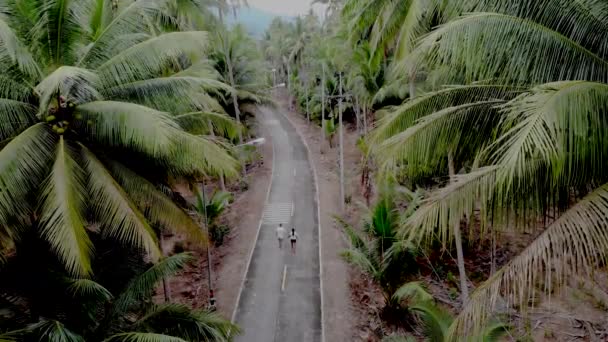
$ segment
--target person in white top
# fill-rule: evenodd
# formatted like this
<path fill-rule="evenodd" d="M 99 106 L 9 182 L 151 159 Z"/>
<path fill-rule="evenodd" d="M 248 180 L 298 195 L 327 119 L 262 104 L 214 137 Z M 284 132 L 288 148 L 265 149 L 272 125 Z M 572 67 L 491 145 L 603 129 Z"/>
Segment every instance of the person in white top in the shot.
<path fill-rule="evenodd" d="M 286 232 L 282 225 L 282 223 L 280 223 L 276 230 L 276 234 L 278 241 L 280 250 L 282 247 L 282 242 L 285 237 Z"/>
<path fill-rule="evenodd" d="M 295 230 L 295 228 L 292 228 L 292 229 L 289 236 L 291 244 L 291 250 L 293 254 L 295 254 L 296 244 L 298 236 L 298 235 Z"/>

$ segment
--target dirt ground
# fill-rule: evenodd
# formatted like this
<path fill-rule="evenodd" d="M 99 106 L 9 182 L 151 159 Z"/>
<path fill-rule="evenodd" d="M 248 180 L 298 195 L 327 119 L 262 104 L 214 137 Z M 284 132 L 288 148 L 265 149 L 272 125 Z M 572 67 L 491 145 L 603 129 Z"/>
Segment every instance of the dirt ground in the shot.
<path fill-rule="evenodd" d="M 356 272 L 339 257 L 339 252 L 347 246 L 341 231 L 334 221 L 334 215 L 346 216 L 349 220 L 357 221 L 361 211 L 356 203 L 364 200 L 360 191 L 359 176 L 359 164 L 361 155 L 355 144 L 359 136 L 351 129 L 345 130 L 345 184 L 346 198 L 351 197 L 351 202 L 346 209 L 346 213 L 341 214 L 340 203 L 339 172 L 339 152 L 337 147 L 330 149 L 327 143 L 321 141 L 321 128 L 313 124 L 309 125 L 304 116 L 291 112 L 289 118 L 307 142 L 311 151 L 319 182 L 322 233 L 321 231 L 324 305 L 324 313 L 326 341 L 366 341 L 361 334 L 362 327 L 369 325 L 367 313 L 362 309 L 363 305 L 358 299 L 357 294 L 351 291 L 351 281 L 361 275 Z M 333 141 L 337 144 L 338 136 Z"/>

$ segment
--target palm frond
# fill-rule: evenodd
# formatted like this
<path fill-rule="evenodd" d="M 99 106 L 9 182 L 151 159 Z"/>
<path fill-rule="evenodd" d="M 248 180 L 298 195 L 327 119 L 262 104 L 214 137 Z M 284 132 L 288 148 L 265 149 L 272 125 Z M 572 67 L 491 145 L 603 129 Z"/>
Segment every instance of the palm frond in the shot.
<path fill-rule="evenodd" d="M 128 332 L 114 335 L 104 340 L 104 342 L 187 342 L 189 341 L 180 338 L 167 335 L 150 333 L 136 332 Z"/>
<path fill-rule="evenodd" d="M 18 36 L 8 24 L 3 16 L 0 16 L 0 40 L 2 43 L 0 47 L 0 57 L 8 58 L 14 65 L 16 65 L 23 74 L 31 76 L 38 76 L 40 73 L 40 68 L 29 51 L 27 49 L 25 45 L 19 40 Z"/>
<path fill-rule="evenodd" d="M 27 336 L 31 336 L 35 340 L 39 341 L 58 342 L 85 342 L 84 338 L 66 328 L 61 322 L 53 320 L 45 320 L 30 326 L 25 329 L 22 333 Z"/>
<path fill-rule="evenodd" d="M 433 300 L 433 296 L 428 293 L 423 283 L 418 281 L 410 282 L 403 285 L 396 290 L 391 299 L 399 302 L 406 301 L 416 303 L 425 302 Z"/>
<path fill-rule="evenodd" d="M 75 300 L 79 300 L 82 298 L 88 298 L 92 297 L 99 301 L 108 301 L 113 298 L 112 294 L 104 287 L 100 284 L 90 279 L 74 279 L 67 288 L 67 292 L 71 294 Z"/>
<path fill-rule="evenodd" d="M 595 171 L 607 156 L 604 142 L 608 125 L 603 113 L 607 110 L 608 88 L 607 84 L 581 81 L 568 81 L 540 85 L 509 102 L 503 107 L 506 117 L 502 126 L 504 132 L 486 152 L 488 159 L 494 164 L 503 166 L 503 173 L 508 182 L 516 182 L 520 184 L 527 178 L 530 171 L 529 165 L 531 157 L 553 166 L 553 172 L 556 183 L 563 179 L 573 184 L 579 179 L 591 177 L 602 177 Z"/>
<path fill-rule="evenodd" d="M 607 58 L 608 44 L 602 39 L 608 32 L 608 4 L 602 1 L 594 0 L 577 0 L 573 1 L 561 0 L 522 0 L 515 2 L 505 2 L 494 0 L 479 0 L 467 1 L 458 0 L 446 2 L 440 14 L 447 19 L 453 18 L 461 13 L 482 12 L 494 12 L 507 14 L 528 19 L 560 32 L 565 36 L 577 42 L 603 58 Z"/>
<path fill-rule="evenodd" d="M 200 310 L 195 310 L 180 304 L 166 304 L 155 307 L 135 324 L 136 327 L 145 328 L 146 331 L 152 331 L 182 338 L 188 341 L 231 341 L 233 337 L 239 333 L 240 329 L 229 321 L 214 313 Z"/>
<path fill-rule="evenodd" d="M 84 173 L 78 162 L 74 158 L 74 152 L 66 142 L 63 136 L 60 136 L 56 151 L 56 158 L 50 175 L 43 186 L 41 201 L 41 233 L 52 249 L 57 255 L 69 273 L 77 277 L 90 275 L 91 271 L 91 265 L 92 243 L 85 228 L 84 210 L 85 206 L 85 182 Z"/>
<path fill-rule="evenodd" d="M 190 134 L 182 134 L 177 138 L 176 147 L 172 155 L 167 155 L 165 161 L 171 167 L 177 172 L 192 175 L 205 175 L 218 176 L 223 175 L 230 178 L 238 175 L 239 163 L 228 153 L 227 146 L 222 146 L 207 137 L 197 136 Z"/>
<path fill-rule="evenodd" d="M 9 142 L 0 152 L 0 193 L 0 222 L 7 223 L 9 219 L 15 215 L 25 215 L 30 205 L 20 200 L 27 197 L 28 192 L 39 187 L 40 183 L 46 178 L 52 156 L 56 147 L 56 137 L 45 124 L 39 123 L 30 127 Z"/>
<path fill-rule="evenodd" d="M 428 337 L 432 341 L 446 341 L 447 334 L 453 319 L 450 313 L 445 309 L 437 305 L 432 301 L 426 301 L 424 302 L 420 302 L 409 307 L 409 309 L 417 314 L 422 320 L 424 327 L 424 335 Z"/>
<path fill-rule="evenodd" d="M 459 146 L 465 146 L 469 149 L 481 148 L 491 136 L 482 133 L 492 130 L 499 121 L 499 117 L 494 108 L 504 102 L 501 100 L 492 100 L 465 104 L 443 109 L 419 119 L 414 125 L 384 141 L 376 150 L 379 163 L 384 170 L 389 170 L 400 162 L 406 162 L 408 166 L 408 173 L 412 176 L 429 169 L 436 169 L 443 156 L 447 155 L 450 151 L 459 153 Z"/>
<path fill-rule="evenodd" d="M 450 329 L 450 335 L 454 338 L 466 331 L 466 334 L 478 334 L 503 299 L 510 305 L 527 306 L 533 297 L 537 282 L 543 282 L 543 292 L 550 294 L 574 275 L 590 275 L 598 262 L 605 262 L 607 257 L 608 233 L 608 184 L 605 184 L 588 195 L 563 214 L 554 222 L 532 243 L 528 247 L 492 276 L 472 294 L 471 298 Z"/>
<path fill-rule="evenodd" d="M 207 109 L 213 106 L 213 103 L 208 103 L 205 97 L 197 96 L 197 93 L 208 91 L 231 90 L 228 86 L 221 82 L 215 80 L 199 77 L 181 76 L 166 77 L 149 79 L 121 84 L 107 89 L 103 92 L 106 98 L 115 100 L 133 102 L 154 108 L 158 110 L 176 113 L 180 113 L 187 109 L 191 111 Z"/>
<path fill-rule="evenodd" d="M 167 33 L 151 38 L 126 49 L 105 62 L 97 68 L 101 77 L 103 83 L 106 88 L 117 86 L 125 83 L 148 79 L 157 76 L 166 67 L 167 63 L 177 61 L 179 57 L 201 54 L 207 47 L 208 37 L 206 32 L 194 31 L 188 32 L 177 32 Z"/>
<path fill-rule="evenodd" d="M 426 36 L 408 58 L 399 64 L 399 70 L 403 72 L 417 67 L 423 62 L 431 68 L 445 64 L 462 71 L 466 80 L 499 79 L 509 83 L 541 83 L 562 80 L 583 80 L 608 82 L 608 62 L 558 31 L 549 28 L 531 20 L 500 13 L 473 13 L 447 23 Z"/>
<path fill-rule="evenodd" d="M 191 254 L 185 253 L 181 253 L 170 256 L 163 259 L 132 280 L 124 291 L 114 300 L 112 311 L 113 315 L 118 315 L 124 313 L 130 306 L 150 297 L 158 284 L 163 279 L 172 276 L 181 270 L 189 262 L 193 259 Z"/>
<path fill-rule="evenodd" d="M 392 136 L 404 131 L 411 126 L 419 119 L 425 116 L 446 108 L 481 101 L 486 101 L 496 99 L 509 99 L 521 92 L 521 89 L 502 85 L 474 84 L 473 85 L 457 86 L 453 86 L 433 92 L 428 93 L 406 102 L 402 105 L 395 108 L 386 116 L 380 119 L 377 127 L 371 135 L 370 140 L 372 146 L 376 146 Z"/>
<path fill-rule="evenodd" d="M 358 249 L 350 248 L 352 249 L 347 249 L 340 252 L 340 256 L 347 262 L 358 268 L 363 272 L 367 274 L 376 280 L 380 280 L 381 275 L 379 271 L 377 263 L 366 254 Z"/>
<path fill-rule="evenodd" d="M 200 227 L 196 224 L 190 216 L 181 209 L 168 197 L 155 186 L 147 180 L 125 166 L 115 161 L 108 162 L 109 168 L 116 179 L 124 190 L 129 196 L 138 206 L 144 214 L 152 222 L 160 225 L 164 228 L 174 233 L 180 233 L 187 237 L 189 241 L 201 246 L 206 245 L 208 239 Z"/>
<path fill-rule="evenodd" d="M 90 151 L 81 145 L 84 167 L 89 175 L 90 206 L 102 226 L 102 234 L 107 237 L 115 238 L 120 242 L 146 251 L 153 260 L 158 260 L 161 254 L 158 246 L 158 242 L 155 234 L 143 215 L 101 162 Z"/>
<path fill-rule="evenodd" d="M 238 131 L 241 130 L 241 126 L 232 118 L 225 114 L 209 112 L 194 112 L 175 116 L 175 121 L 186 131 L 193 134 L 208 134 L 212 131 L 218 135 L 232 139 L 238 136 Z"/>
<path fill-rule="evenodd" d="M 461 219 L 467 214 L 471 214 L 477 206 L 488 208 L 494 191 L 498 168 L 497 166 L 488 166 L 463 175 L 456 175 L 449 185 L 430 194 L 417 211 L 411 216 L 403 221 L 401 225 L 401 234 L 405 235 L 409 241 L 416 245 L 424 241 L 429 242 L 435 237 L 445 245 L 452 241 L 454 224 L 460 224 Z M 482 228 L 487 227 L 486 217 L 480 217 Z"/>
<path fill-rule="evenodd" d="M 28 103 L 12 99 L 0 98 L 0 141 L 15 136 L 20 131 L 31 124 L 35 123 L 36 108 Z"/>
<path fill-rule="evenodd" d="M 342 228 L 347 237 L 350 244 L 355 248 L 366 248 L 367 244 L 364 238 L 356 231 L 354 227 L 347 222 L 342 218 L 336 215 L 335 214 L 334 219 Z"/>
<path fill-rule="evenodd" d="M 181 133 L 175 124 L 167 113 L 158 111 L 151 108 L 131 103 L 110 101 L 95 101 L 76 106 L 76 112 L 82 115 L 84 121 L 92 121 L 83 129 L 99 142 L 109 146 L 128 147 L 148 154 L 155 157 L 168 154 L 174 143 L 175 137 Z"/>
<path fill-rule="evenodd" d="M 55 110 L 59 110 L 58 95 L 65 96 L 66 100 L 78 104 L 89 102 L 100 98 L 97 88 L 99 84 L 99 78 L 93 71 L 70 66 L 61 66 L 46 77 L 35 87 L 35 91 L 40 98 L 40 112 L 41 116 L 46 117 L 53 106 Z"/>
<path fill-rule="evenodd" d="M 138 43 L 142 41 L 149 29 L 149 22 L 147 19 L 159 11 L 164 1 L 134 0 L 136 1 L 124 2 L 127 6 L 119 6 L 119 12 L 107 23 L 98 20 L 98 24 L 92 19 L 91 24 L 93 25 L 91 42 L 86 48 L 79 60 L 76 66 L 85 66 L 89 68 L 97 68 L 97 67 L 128 47 L 134 42 Z M 93 14 L 104 16 L 109 15 L 104 8 Z"/>

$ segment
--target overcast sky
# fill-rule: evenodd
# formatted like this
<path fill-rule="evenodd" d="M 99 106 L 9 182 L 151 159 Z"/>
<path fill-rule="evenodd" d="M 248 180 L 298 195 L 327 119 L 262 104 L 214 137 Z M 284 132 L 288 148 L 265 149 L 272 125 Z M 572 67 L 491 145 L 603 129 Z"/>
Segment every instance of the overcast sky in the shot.
<path fill-rule="evenodd" d="M 248 4 L 252 7 L 256 7 L 276 14 L 293 16 L 295 15 L 306 14 L 310 8 L 311 4 L 313 0 L 247 0 Z M 315 5 L 315 12 L 319 13 L 321 5 Z"/>

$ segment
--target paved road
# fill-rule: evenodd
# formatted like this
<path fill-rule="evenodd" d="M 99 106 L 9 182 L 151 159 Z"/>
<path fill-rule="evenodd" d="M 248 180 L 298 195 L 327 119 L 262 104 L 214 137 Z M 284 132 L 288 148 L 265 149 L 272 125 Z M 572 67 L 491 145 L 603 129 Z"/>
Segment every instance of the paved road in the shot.
<path fill-rule="evenodd" d="M 321 318 L 317 210 L 315 200 L 315 187 L 306 149 L 295 129 L 283 115 L 270 110 L 263 110 L 262 120 L 272 138 L 274 153 L 273 177 L 268 202 L 265 207 L 264 216 L 236 313 L 236 322 L 243 330 L 243 334 L 235 340 L 241 342 L 316 342 L 321 340 Z M 299 235 L 295 256 L 291 254 L 288 241 L 284 241 L 283 250 L 279 249 L 275 234 L 276 227 L 280 222 L 287 228 L 295 227 Z"/>

